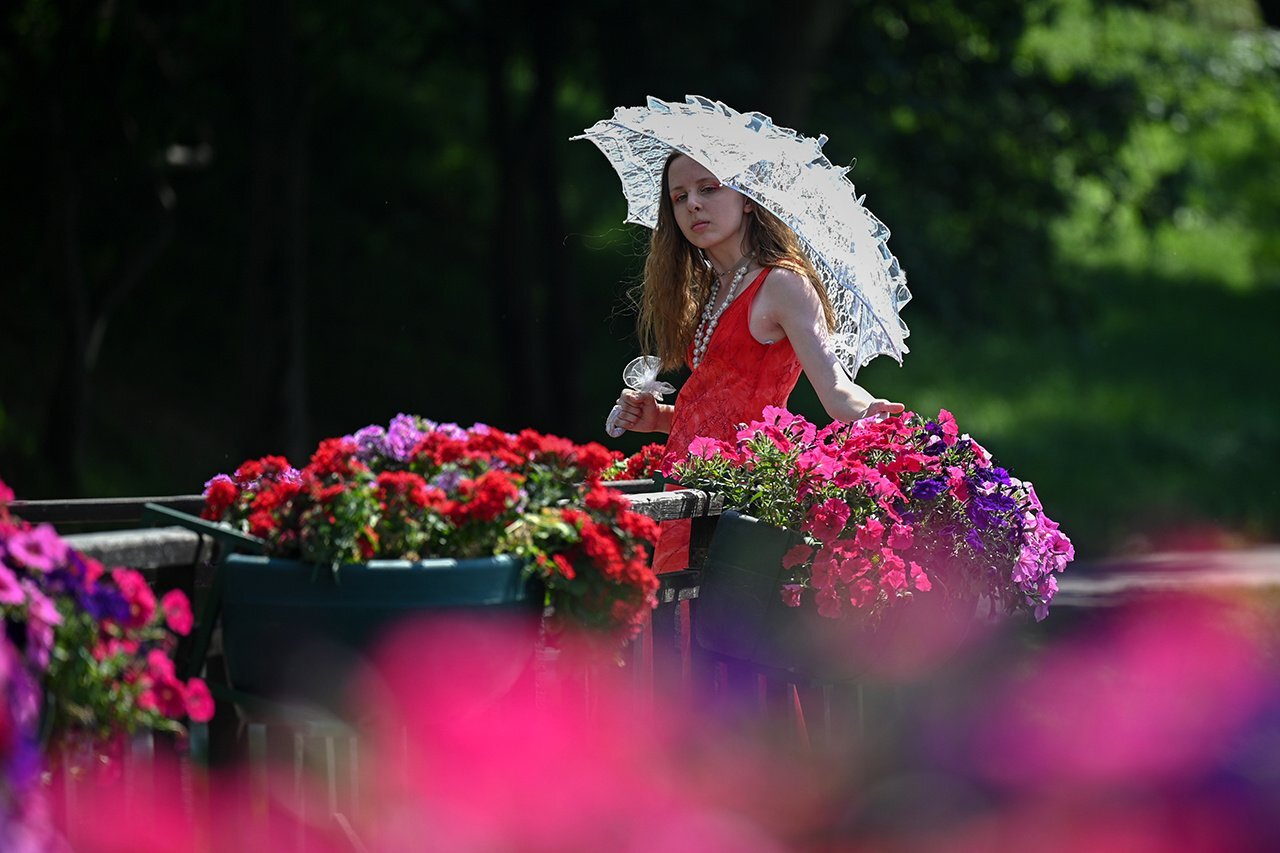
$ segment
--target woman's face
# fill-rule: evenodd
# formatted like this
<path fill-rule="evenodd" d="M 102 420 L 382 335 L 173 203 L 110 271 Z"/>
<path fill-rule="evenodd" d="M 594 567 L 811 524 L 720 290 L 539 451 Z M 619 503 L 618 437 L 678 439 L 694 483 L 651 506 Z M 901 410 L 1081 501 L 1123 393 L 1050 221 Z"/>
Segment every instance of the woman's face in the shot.
<path fill-rule="evenodd" d="M 672 205 L 673 215 L 681 231 L 689 242 L 698 248 L 713 252 L 718 249 L 735 258 L 746 250 L 746 232 L 751 201 L 735 190 L 722 186 L 710 171 L 687 156 L 678 155 L 668 165 L 668 198 Z"/>

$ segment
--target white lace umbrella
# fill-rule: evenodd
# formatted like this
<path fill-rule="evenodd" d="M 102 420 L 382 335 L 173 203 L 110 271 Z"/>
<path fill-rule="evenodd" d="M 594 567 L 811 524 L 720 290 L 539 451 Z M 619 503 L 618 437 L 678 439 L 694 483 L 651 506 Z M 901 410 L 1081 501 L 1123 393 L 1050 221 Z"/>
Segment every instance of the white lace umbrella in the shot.
<path fill-rule="evenodd" d="M 646 107 L 621 107 L 574 139 L 588 139 L 602 151 L 619 174 L 628 206 L 627 222 L 656 228 L 664 164 L 672 151 L 679 151 L 706 167 L 723 184 L 741 192 L 774 213 L 796 232 L 821 278 L 838 317 L 832 345 L 851 375 L 878 355 L 890 355 L 901 364 L 909 331 L 897 314 L 911 298 L 901 266 L 888 248 L 889 229 L 865 207 L 846 175 L 848 169 L 834 166 L 821 151 L 828 137 L 809 138 L 773 123 L 772 119 L 757 112 L 739 113 L 723 103 L 692 95 L 682 104 L 649 98 Z"/>

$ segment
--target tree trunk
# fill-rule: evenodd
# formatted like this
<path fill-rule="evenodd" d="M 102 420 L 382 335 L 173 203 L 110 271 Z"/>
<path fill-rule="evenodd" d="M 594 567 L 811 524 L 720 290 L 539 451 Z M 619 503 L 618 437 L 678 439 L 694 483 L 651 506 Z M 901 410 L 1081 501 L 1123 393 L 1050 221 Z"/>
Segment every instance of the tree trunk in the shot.
<path fill-rule="evenodd" d="M 786 116 L 785 120 L 778 118 L 783 125 L 796 128 L 807 135 L 816 136 L 816 132 L 804 131 L 812 105 L 813 75 L 822 64 L 839 29 L 839 23 L 846 4 L 836 0 L 801 0 L 792 7 L 791 19 L 795 25 L 781 27 L 778 33 L 782 42 L 777 53 L 784 60 L 771 64 L 771 84 L 768 100 L 778 116 Z"/>
<path fill-rule="evenodd" d="M 526 238 L 521 210 L 524 176 L 521 164 L 527 153 L 520 147 L 506 82 L 507 63 L 511 52 L 504 27 L 477 26 L 484 47 L 489 138 L 492 146 L 497 192 L 494 224 L 491 279 L 500 359 L 498 392 L 504 397 L 501 416 L 503 428 L 544 427 L 550 407 L 542 361 L 542 349 L 537 343 L 537 335 L 541 328 L 537 309 L 538 279 L 527 264 L 518 264 L 516 259 L 525 257 Z"/>
<path fill-rule="evenodd" d="M 308 451 L 309 415 L 306 388 L 306 211 L 309 137 L 290 0 L 265 0 L 249 5 L 250 76 L 254 134 L 253 169 L 250 190 L 246 261 L 238 320 L 242 408 L 254 416 L 245 418 L 250 430 L 240 438 L 247 453 L 283 453 L 297 464 Z"/>
<path fill-rule="evenodd" d="M 571 433 L 580 418 L 581 406 L 579 371 L 582 336 L 577 307 L 567 268 L 557 152 L 567 134 L 558 132 L 556 96 L 559 80 L 558 58 L 561 50 L 561 20 L 559 4 L 552 3 L 532 9 L 532 40 L 534 52 L 535 85 L 530 113 L 531 125 L 528 137 L 533 145 L 529 160 L 535 165 L 532 190 L 538 215 L 537 227 L 534 232 L 547 296 L 543 343 L 543 357 L 555 401 L 549 413 L 546 429 L 562 434 Z"/>

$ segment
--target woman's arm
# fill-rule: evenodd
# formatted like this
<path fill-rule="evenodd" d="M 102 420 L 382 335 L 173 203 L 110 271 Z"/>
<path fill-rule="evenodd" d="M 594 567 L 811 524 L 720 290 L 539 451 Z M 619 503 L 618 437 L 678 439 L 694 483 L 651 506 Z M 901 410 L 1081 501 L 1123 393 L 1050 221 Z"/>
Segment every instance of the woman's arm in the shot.
<path fill-rule="evenodd" d="M 903 404 L 875 396 L 854 381 L 842 365 L 830 345 L 822 306 L 817 293 L 804 276 L 784 268 L 776 268 L 768 276 L 760 294 L 764 301 L 759 319 L 765 324 L 776 325 L 790 341 L 805 372 L 828 416 L 834 420 L 849 421 L 880 414 L 894 414 L 904 411 Z"/>

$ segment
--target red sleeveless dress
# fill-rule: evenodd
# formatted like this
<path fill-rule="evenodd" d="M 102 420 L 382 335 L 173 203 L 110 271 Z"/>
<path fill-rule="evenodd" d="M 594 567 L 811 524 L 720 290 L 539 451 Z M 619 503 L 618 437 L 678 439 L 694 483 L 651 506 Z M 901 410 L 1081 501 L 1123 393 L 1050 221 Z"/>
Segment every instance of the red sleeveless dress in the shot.
<path fill-rule="evenodd" d="M 799 378 L 802 368 L 789 340 L 784 339 L 773 344 L 761 344 L 752 337 L 749 328 L 751 306 L 770 270 L 766 267 L 721 315 L 700 365 L 694 369 L 680 390 L 675 402 L 671 430 L 666 446 L 666 460 L 679 460 L 685 456 L 690 442 L 698 435 L 733 442 L 740 426 L 758 419 L 766 406 L 785 406 Z M 656 572 L 687 569 L 690 523 L 687 519 L 662 523 L 659 539 L 655 547 L 654 568 Z M 686 359 L 692 365 L 691 345 Z"/>

